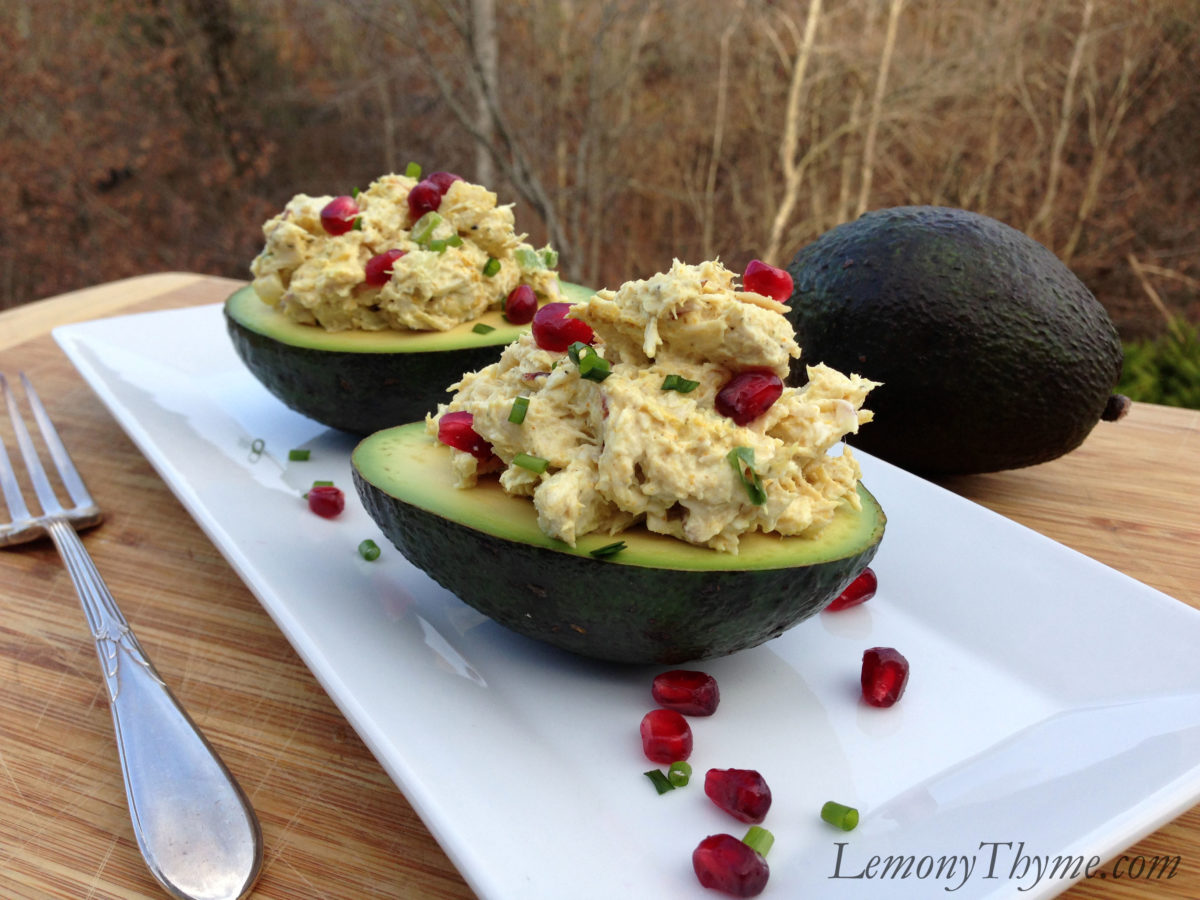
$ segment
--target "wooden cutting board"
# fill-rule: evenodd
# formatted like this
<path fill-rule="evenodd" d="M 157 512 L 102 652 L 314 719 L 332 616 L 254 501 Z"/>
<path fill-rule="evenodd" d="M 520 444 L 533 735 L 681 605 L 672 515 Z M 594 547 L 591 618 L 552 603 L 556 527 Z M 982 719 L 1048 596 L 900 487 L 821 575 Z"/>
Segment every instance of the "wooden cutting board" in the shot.
<path fill-rule="evenodd" d="M 262 821 L 266 845 L 264 872 L 254 898 L 468 898 L 473 894 L 408 804 L 257 602 L 63 356 L 47 332 L 54 325 L 111 314 L 219 302 L 242 282 L 175 272 L 105 285 L 0 314 L 0 372 L 30 374 L 108 518 L 84 540 L 154 663 L 246 789 Z M 46 542 L 0 555 L 0 896 L 22 900 L 162 897 L 134 845 L 97 660 L 72 588 L 52 546 Z M 945 480 L 946 486 L 1200 609 L 1200 412 L 1137 404 L 1124 422 L 1100 425 L 1082 448 L 1058 461 L 1026 470 Z M 1181 866 L 1172 879 L 1086 881 L 1067 894 L 1073 898 L 1200 898 L 1200 808 L 1194 808 L 1130 849 L 1130 856 L 1181 856 Z M 6 421 L 0 431 L 12 447 Z"/>

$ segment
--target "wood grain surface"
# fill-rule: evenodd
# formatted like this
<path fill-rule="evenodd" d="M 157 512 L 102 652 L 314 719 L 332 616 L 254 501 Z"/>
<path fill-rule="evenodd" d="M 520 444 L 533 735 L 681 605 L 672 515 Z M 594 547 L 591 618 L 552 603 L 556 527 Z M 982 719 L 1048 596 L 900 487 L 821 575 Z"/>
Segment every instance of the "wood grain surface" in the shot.
<path fill-rule="evenodd" d="M 157 668 L 240 780 L 261 818 L 267 851 L 255 898 L 468 898 L 473 894 L 431 835 L 261 607 L 69 364 L 47 333 L 54 325 L 103 315 L 217 302 L 240 282 L 171 272 L 102 286 L 0 313 L 0 372 L 30 374 L 108 519 L 84 537 L 87 546 Z M 0 555 L 0 896 L 22 900 L 57 898 L 156 898 L 164 896 L 145 868 L 133 839 L 95 652 L 72 588 L 52 545 L 42 542 Z M 1031 469 L 945 480 L 946 486 L 1200 609 L 1200 412 L 1137 404 L 1123 422 L 1099 425 L 1082 448 L 1059 460 Z M 1128 855 L 1180 857 L 1174 878 L 1089 880 L 1070 889 L 1069 898 L 1200 898 L 1200 811 L 1197 806 L 1134 845 Z M 830 889 L 829 896 L 850 898 L 851 891 Z M 0 433 L 13 447 L 5 416 Z"/>

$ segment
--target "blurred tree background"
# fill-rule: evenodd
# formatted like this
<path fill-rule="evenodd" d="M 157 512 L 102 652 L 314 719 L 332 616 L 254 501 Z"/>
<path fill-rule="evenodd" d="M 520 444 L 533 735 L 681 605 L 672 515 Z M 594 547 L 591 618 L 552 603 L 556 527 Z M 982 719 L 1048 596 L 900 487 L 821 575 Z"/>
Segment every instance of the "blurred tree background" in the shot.
<path fill-rule="evenodd" d="M 108 280 L 154 271 L 187 270 L 244 278 L 261 241 L 261 224 L 295 193 L 340 194 L 413 161 L 483 181 L 514 205 L 519 229 L 558 246 L 568 278 L 601 287 L 716 255 L 736 270 L 756 255 L 781 264 L 814 236 L 871 208 L 926 203 L 972 208 L 1024 230 L 1056 251 L 1106 305 L 1125 339 L 1143 341 L 1200 319 L 1200 0 L 583 0 L 7 0 L 0 8 L 0 308 Z"/>

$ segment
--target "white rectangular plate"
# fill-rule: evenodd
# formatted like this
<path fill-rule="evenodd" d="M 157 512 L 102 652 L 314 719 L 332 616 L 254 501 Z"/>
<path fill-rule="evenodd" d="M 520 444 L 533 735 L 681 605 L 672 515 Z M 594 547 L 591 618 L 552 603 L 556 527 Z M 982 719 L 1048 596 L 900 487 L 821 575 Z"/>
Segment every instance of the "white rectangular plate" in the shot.
<path fill-rule="evenodd" d="M 1067 855 L 1100 860 L 1094 878 L 1125 848 L 1200 799 L 1200 613 L 1170 598 L 943 489 L 860 453 L 865 480 L 890 517 L 875 567 L 881 589 L 868 605 L 811 619 L 762 647 L 698 665 L 718 678 L 723 699 L 715 717 L 694 720 L 693 784 L 659 797 L 646 778 L 638 731 L 656 668 L 611 666 L 578 658 L 514 635 L 476 613 L 414 568 L 387 543 L 353 494 L 348 458 L 355 441 L 290 411 L 264 390 L 235 357 L 217 305 L 64 325 L 53 333 L 66 354 L 264 606 L 482 898 L 710 897 L 691 873 L 691 850 L 708 833 L 746 831 L 707 800 L 701 786 L 707 768 L 757 768 L 771 785 L 775 802 L 764 824 L 776 836 L 766 897 L 1048 897 L 1068 888 L 1074 865 L 1038 876 L 1038 865 Z M 891 710 L 868 708 L 857 687 L 862 650 L 879 645 L 897 647 L 912 663 L 908 692 Z M 334 521 L 309 514 L 300 495 L 317 478 L 349 488 L 346 512 Z M 863 820 L 854 832 L 836 831 L 817 815 L 830 798 L 860 808 Z M 355 549 L 368 536 L 385 548 L 379 561 L 362 561 Z M 288 449 L 311 448 L 309 462 L 288 462 Z"/>

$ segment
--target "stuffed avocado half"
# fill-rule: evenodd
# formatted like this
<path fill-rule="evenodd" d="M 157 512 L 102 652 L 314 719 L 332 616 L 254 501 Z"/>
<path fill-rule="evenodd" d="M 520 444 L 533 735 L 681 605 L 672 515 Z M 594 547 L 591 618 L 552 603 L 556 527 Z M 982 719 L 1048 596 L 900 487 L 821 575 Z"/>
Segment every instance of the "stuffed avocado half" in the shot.
<path fill-rule="evenodd" d="M 234 349 L 253 375 L 273 394 L 291 408 L 330 427 L 362 435 L 416 419 L 434 410 L 446 396 L 446 389 L 468 371 L 481 368 L 496 360 L 504 347 L 530 326 L 510 324 L 499 310 L 490 310 L 478 318 L 446 331 L 329 331 L 295 321 L 262 301 L 249 284 L 229 297 L 224 304 L 224 318 Z M 590 289 L 564 282 L 558 286 L 564 301 L 584 300 L 593 293 Z"/>
<path fill-rule="evenodd" d="M 582 655 L 622 663 L 671 664 L 726 655 L 761 644 L 823 609 L 871 562 L 883 535 L 887 518 L 868 489 L 858 484 L 859 509 L 844 503 L 818 535 L 786 537 L 759 532 L 742 536 L 738 554 L 724 553 L 635 527 L 614 536 L 594 532 L 579 539 L 573 547 L 542 532 L 532 503 L 505 493 L 497 480 L 482 481 L 470 490 L 458 489 L 449 448 L 427 433 L 425 422 L 415 422 L 369 435 L 352 453 L 353 480 L 365 508 L 387 536 L 411 562 L 472 607 L 518 633 Z M 625 546 L 610 555 L 602 551 L 619 541 Z"/>

